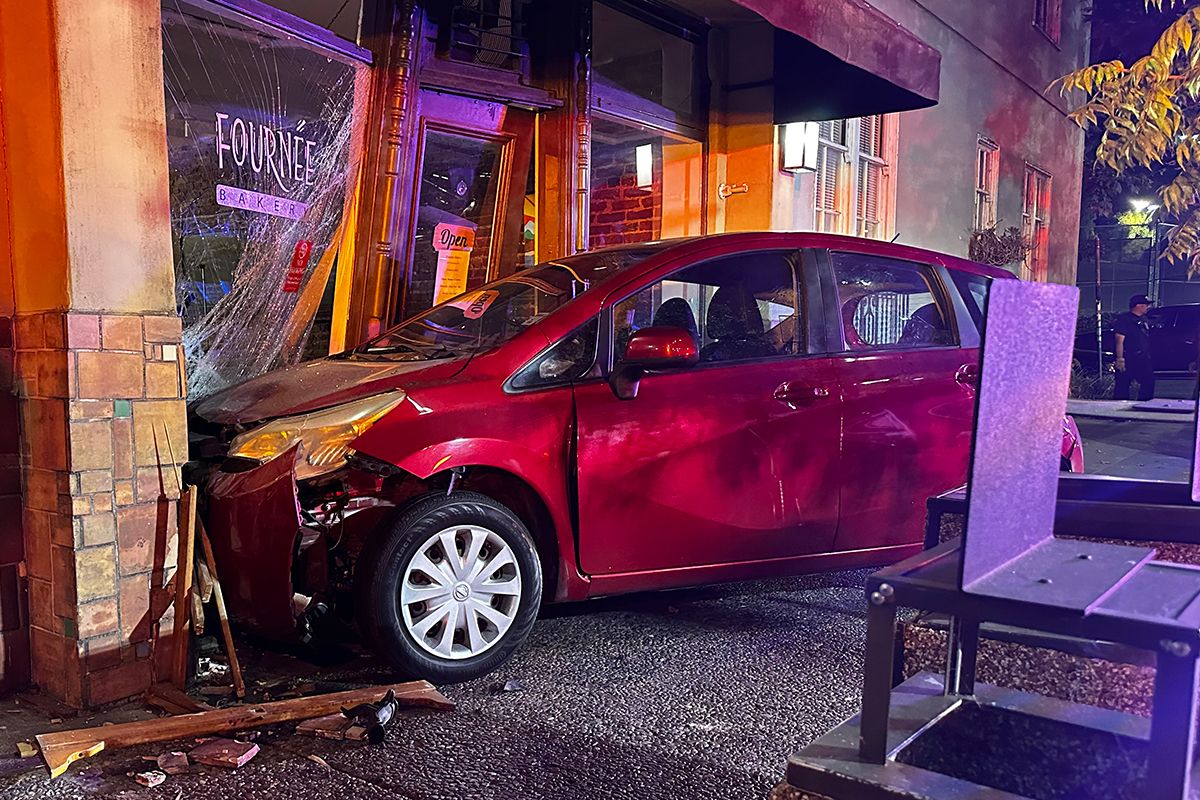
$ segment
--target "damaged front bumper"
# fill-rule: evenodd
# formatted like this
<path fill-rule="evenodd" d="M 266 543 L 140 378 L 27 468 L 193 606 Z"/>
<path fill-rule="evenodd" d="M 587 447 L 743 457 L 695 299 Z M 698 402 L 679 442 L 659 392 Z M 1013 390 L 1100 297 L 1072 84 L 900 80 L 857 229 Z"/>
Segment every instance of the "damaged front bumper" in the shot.
<path fill-rule="evenodd" d="M 274 637 L 286 636 L 295 631 L 297 616 L 294 599 L 292 572 L 303 527 L 295 467 L 295 450 L 243 473 L 214 470 L 209 475 L 206 487 L 206 526 L 211 539 L 226 601 L 233 616 L 259 632 Z"/>
<path fill-rule="evenodd" d="M 391 479 L 401 474 L 391 466 L 365 458 L 351 458 L 344 467 L 314 482 L 296 479 L 297 449 L 276 458 L 247 469 L 231 468 L 229 459 L 218 466 L 212 463 L 193 474 L 204 489 L 204 516 L 230 612 L 240 623 L 271 639 L 309 639 L 330 611 L 348 612 L 352 609 L 353 568 L 364 541 L 396 505 L 427 489 L 422 483 Z"/>

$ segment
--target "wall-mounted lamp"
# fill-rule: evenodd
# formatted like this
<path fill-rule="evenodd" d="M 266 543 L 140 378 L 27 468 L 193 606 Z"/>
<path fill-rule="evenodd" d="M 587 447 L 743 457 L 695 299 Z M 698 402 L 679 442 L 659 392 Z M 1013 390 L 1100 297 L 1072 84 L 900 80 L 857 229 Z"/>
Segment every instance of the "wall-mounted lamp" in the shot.
<path fill-rule="evenodd" d="M 781 167 L 785 170 L 795 172 L 816 171 L 819 145 L 819 122 L 796 122 L 782 125 L 781 143 L 782 147 Z"/>
<path fill-rule="evenodd" d="M 650 144 L 644 144 L 636 147 L 635 152 L 635 158 L 637 182 L 638 188 L 646 189 L 652 187 L 653 183 L 653 146 Z"/>

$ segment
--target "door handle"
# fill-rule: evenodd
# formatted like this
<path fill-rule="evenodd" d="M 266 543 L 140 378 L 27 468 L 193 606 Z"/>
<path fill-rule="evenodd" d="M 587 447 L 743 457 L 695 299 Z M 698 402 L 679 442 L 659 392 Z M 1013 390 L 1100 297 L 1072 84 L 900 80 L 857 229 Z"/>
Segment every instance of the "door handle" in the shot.
<path fill-rule="evenodd" d="M 774 392 L 773 397 L 793 409 L 801 405 L 809 404 L 816 400 L 830 397 L 829 389 L 821 386 L 803 386 L 784 381 Z"/>
<path fill-rule="evenodd" d="M 963 385 L 975 386 L 978 382 L 979 376 L 979 370 L 977 365 L 973 364 L 967 364 L 959 367 L 955 374 L 954 379 L 958 384 Z"/>

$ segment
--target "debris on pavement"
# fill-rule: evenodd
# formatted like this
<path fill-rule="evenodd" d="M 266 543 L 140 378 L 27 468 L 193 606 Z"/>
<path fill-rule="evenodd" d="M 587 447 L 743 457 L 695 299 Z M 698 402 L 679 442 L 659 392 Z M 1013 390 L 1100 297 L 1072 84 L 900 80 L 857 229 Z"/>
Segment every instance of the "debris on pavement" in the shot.
<path fill-rule="evenodd" d="M 152 770 L 133 774 L 135 781 L 141 785 L 150 788 L 160 785 L 166 780 L 167 774 L 158 770 Z"/>
<path fill-rule="evenodd" d="M 179 774 L 187 771 L 190 765 L 190 761 L 187 754 L 179 751 L 171 751 L 157 756 L 155 760 L 159 769 L 163 772 L 169 775 Z"/>
<path fill-rule="evenodd" d="M 307 759 L 325 768 L 327 773 L 331 773 L 333 768 L 331 766 L 327 761 L 320 756 L 315 754 L 308 754 Z"/>
<path fill-rule="evenodd" d="M 520 680 L 514 679 L 508 679 L 505 683 L 496 685 L 495 689 L 499 692 L 518 692 L 525 691 L 526 688 Z"/>
<path fill-rule="evenodd" d="M 147 692 L 145 698 L 147 704 L 171 714 L 187 714 L 205 711 L 213 710 L 213 706 L 194 699 L 186 693 L 169 683 L 160 683 L 152 686 Z"/>
<path fill-rule="evenodd" d="M 345 717 L 354 722 L 355 727 L 362 727 L 364 731 L 364 737 L 370 744 L 380 744 L 386 736 L 386 728 L 394 718 L 399 704 L 394 690 L 389 689 L 383 698 L 375 702 L 362 703 L 349 709 L 343 707 L 342 712 Z"/>
<path fill-rule="evenodd" d="M 16 745 L 18 756 L 22 758 L 30 758 L 38 755 L 38 748 L 26 741 L 19 741 Z"/>
<path fill-rule="evenodd" d="M 61 775 L 73 761 L 92 756 L 103 750 L 222 733 L 227 733 L 328 715 L 343 709 L 390 702 L 393 714 L 396 705 L 415 706 L 451 711 L 455 704 L 424 680 L 387 686 L 379 686 L 252 705 L 247 704 L 165 718 L 42 734 L 35 738 L 53 778 Z"/>
<path fill-rule="evenodd" d="M 200 657 L 198 661 L 196 675 L 197 679 L 218 678 L 222 678 L 229 675 L 229 666 L 225 663 L 219 660 L 209 657 Z"/>
<path fill-rule="evenodd" d="M 347 729 L 354 725 L 353 721 L 341 713 L 338 713 L 301 722 L 296 728 L 296 733 L 300 735 L 308 735 L 331 740 L 344 740 Z"/>
<path fill-rule="evenodd" d="M 190 751 L 188 755 L 191 761 L 204 765 L 226 767 L 235 769 L 242 766 L 254 757 L 261 750 L 256 743 L 218 738 L 202 744 Z"/>

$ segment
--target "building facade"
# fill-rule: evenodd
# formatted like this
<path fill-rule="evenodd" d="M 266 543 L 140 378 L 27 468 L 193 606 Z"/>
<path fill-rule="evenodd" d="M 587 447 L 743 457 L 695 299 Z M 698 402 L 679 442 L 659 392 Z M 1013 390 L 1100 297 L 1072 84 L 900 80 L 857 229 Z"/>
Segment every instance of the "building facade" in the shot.
<path fill-rule="evenodd" d="M 965 255 L 971 231 L 997 223 L 1021 226 L 1038 246 L 1022 269 L 1031 278 L 1073 282 L 1082 138 L 1043 86 L 1081 62 L 1088 38 L 1080 0 L 1033 0 L 963 4 L 948 0 L 353 0 L 96 0 L 87 4 L 43 1 L 0 7 L 0 358 L 4 524 L 0 529 L 0 688 L 33 682 L 69 703 L 95 705 L 142 691 L 169 663 L 178 466 L 187 459 L 186 402 L 281 365 L 342 350 L 439 301 L 535 263 L 606 245 L 735 231 L 816 229 L 889 239 Z"/>

